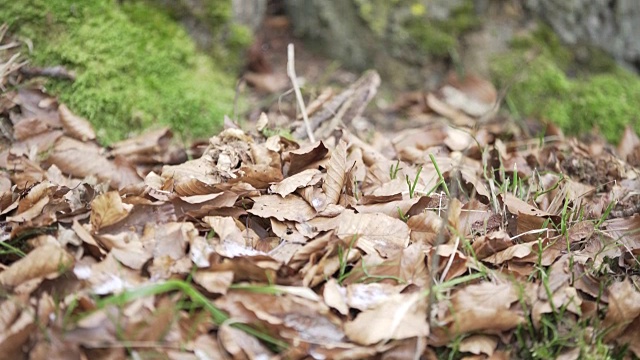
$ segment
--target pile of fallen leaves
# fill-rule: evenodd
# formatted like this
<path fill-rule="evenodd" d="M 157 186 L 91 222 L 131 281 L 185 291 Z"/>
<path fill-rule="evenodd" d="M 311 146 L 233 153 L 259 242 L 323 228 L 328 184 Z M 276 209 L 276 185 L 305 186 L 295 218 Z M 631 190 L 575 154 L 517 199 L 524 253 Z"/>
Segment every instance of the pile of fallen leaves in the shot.
<path fill-rule="evenodd" d="M 265 130 L 277 114 L 262 114 L 258 132 L 246 132 L 231 126 L 202 146 L 186 150 L 171 145 L 171 131 L 160 129 L 105 148 L 98 145 L 91 125 L 41 90 L 26 88 L 5 92 L 0 98 L 3 144 L 0 154 L 0 328 L 0 354 L 13 359 L 119 359 L 123 358 L 214 359 L 317 358 L 321 359 L 390 358 L 535 358 L 640 355 L 640 230 L 638 161 L 640 139 L 629 130 L 616 150 L 596 138 L 588 144 L 565 138 L 557 130 L 549 129 L 545 138 L 528 138 L 511 122 L 494 114 L 486 116 L 496 95 L 482 96 L 487 85 L 475 78 L 476 85 L 453 83 L 434 94 L 409 95 L 395 107 L 425 125 L 388 136 L 372 135 L 367 143 L 339 124 L 314 143 L 293 140 Z M 354 97 L 334 103 L 333 117 L 350 113 L 339 105 L 357 103 Z M 331 103 L 330 96 L 311 110 L 319 114 Z M 354 122 L 366 104 L 358 103 Z"/>

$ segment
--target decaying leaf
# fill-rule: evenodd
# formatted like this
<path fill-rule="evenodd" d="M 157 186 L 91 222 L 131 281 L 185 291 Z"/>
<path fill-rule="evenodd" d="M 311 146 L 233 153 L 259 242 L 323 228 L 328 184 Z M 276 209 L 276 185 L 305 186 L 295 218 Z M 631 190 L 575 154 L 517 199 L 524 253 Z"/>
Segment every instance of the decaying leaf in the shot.
<path fill-rule="evenodd" d="M 68 134 L 74 138 L 81 141 L 94 140 L 96 137 L 95 131 L 89 122 L 85 119 L 74 114 L 68 109 L 66 105 L 60 104 L 58 108 L 61 123 Z"/>
<path fill-rule="evenodd" d="M 345 324 L 345 334 L 352 340 L 363 345 L 369 345 L 377 343 L 381 341 L 392 339 L 403 339 L 418 336 L 429 336 L 429 328 L 426 318 L 426 308 L 427 310 L 426 298 L 417 293 L 412 294 L 398 294 L 391 296 L 385 301 L 377 307 L 361 312 L 354 320 Z"/>
<path fill-rule="evenodd" d="M 133 207 L 132 205 L 123 203 L 118 192 L 114 191 L 111 191 L 97 197 L 91 202 L 91 222 L 93 231 L 97 232 L 102 228 L 116 223 L 126 218 Z"/>
<path fill-rule="evenodd" d="M 252 208 L 248 212 L 254 215 L 267 218 L 272 217 L 282 221 L 290 220 L 291 221 L 303 222 L 312 219 L 315 215 L 316 211 L 303 199 L 295 195 L 291 194 L 283 198 L 278 195 L 265 195 L 252 198 L 255 202 Z"/>
<path fill-rule="evenodd" d="M 409 242 L 409 229 L 406 223 L 398 219 L 382 214 L 359 214 L 349 211 L 345 211 L 326 226 L 331 227 L 335 227 L 336 235 L 347 243 L 357 238 L 356 246 L 367 253 L 378 252 L 382 257 L 387 257 L 399 252 L 407 246 Z"/>
<path fill-rule="evenodd" d="M 10 266 L 0 273 L 0 284 L 6 287 L 14 287 L 30 280 L 61 273 L 73 266 L 74 260 L 71 255 L 59 246 L 51 244 L 46 244 L 33 250 L 25 257 Z"/>
<path fill-rule="evenodd" d="M 513 285 L 509 283 L 495 284 L 486 282 L 476 285 L 470 285 L 455 293 L 451 299 L 451 306 L 446 320 L 451 335 L 483 330 L 497 332 L 514 328 L 519 324 L 525 321 L 523 315 L 516 310 L 512 310 L 512 305 L 518 301 L 519 296 Z"/>
<path fill-rule="evenodd" d="M 610 329 L 604 339 L 611 340 L 624 333 L 626 327 L 640 316 L 640 291 L 636 288 L 628 281 L 615 283 L 608 288 L 609 298 L 609 305 L 603 324 L 604 328 Z"/>
<path fill-rule="evenodd" d="M 317 184 L 320 180 L 320 176 L 321 172 L 316 169 L 308 169 L 301 172 L 291 176 L 270 187 L 271 191 L 284 197 L 292 193 L 299 188 L 304 188 L 308 186 Z"/>
<path fill-rule="evenodd" d="M 400 122 L 419 127 L 394 132 L 378 132 L 369 124 L 382 116 L 363 112 L 379 84 L 379 75 L 371 71 L 339 95 L 327 89 L 307 108 L 319 141 L 311 143 L 285 135 L 304 133 L 295 104 L 281 96 L 276 109 L 265 102 L 256 129 L 245 130 L 226 117 L 224 131 L 185 149 L 165 127 L 102 148 L 90 124 L 41 91 L 22 86 L 11 87 L 0 98 L 0 213 L 0 353 L 7 358 L 127 358 L 213 359 L 312 358 L 335 359 L 378 358 L 437 358 L 443 354 L 474 359 L 501 359 L 544 356 L 573 360 L 597 350 L 626 357 L 640 356 L 640 296 L 637 273 L 640 250 L 639 139 L 628 127 L 615 153 L 597 135 L 588 143 L 564 137 L 552 123 L 538 129 L 527 120 L 519 126 L 494 113 L 499 98 L 493 85 L 475 75 L 451 76 L 439 90 L 430 93 L 412 92 L 388 111 L 405 111 Z M 4 27 L 0 26 L 0 47 L 12 52 Z M 8 83 L 0 70 L 0 85 Z M 383 113 L 385 121 L 398 115 Z"/>
<path fill-rule="evenodd" d="M 342 139 L 337 147 L 332 150 L 330 159 L 327 165 L 327 172 L 325 180 L 322 187 L 327 197 L 328 204 L 337 204 L 345 184 L 346 173 L 347 169 L 346 158 L 347 144 Z"/>

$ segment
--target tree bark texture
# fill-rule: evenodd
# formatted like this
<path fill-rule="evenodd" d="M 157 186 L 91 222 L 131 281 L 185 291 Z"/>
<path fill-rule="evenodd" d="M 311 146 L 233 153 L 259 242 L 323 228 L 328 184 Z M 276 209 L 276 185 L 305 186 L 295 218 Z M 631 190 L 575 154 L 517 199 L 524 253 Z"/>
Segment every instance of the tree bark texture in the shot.
<path fill-rule="evenodd" d="M 562 40 L 569 44 L 576 44 L 593 45 L 602 49 L 611 55 L 618 61 L 633 66 L 637 71 L 640 66 L 640 1 L 634 0 L 527 0 L 527 6 L 545 21 L 549 23 Z"/>

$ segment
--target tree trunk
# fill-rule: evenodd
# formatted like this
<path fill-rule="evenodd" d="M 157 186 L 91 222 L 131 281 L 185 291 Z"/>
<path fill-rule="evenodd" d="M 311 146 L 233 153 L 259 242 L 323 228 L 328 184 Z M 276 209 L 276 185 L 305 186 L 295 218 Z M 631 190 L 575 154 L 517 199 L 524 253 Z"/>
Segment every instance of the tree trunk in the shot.
<path fill-rule="evenodd" d="M 527 0 L 527 6 L 542 18 L 549 23 L 562 40 L 569 44 L 581 44 L 597 46 L 611 55 L 618 61 L 631 66 L 637 70 L 640 66 L 640 1 L 634 0 Z"/>

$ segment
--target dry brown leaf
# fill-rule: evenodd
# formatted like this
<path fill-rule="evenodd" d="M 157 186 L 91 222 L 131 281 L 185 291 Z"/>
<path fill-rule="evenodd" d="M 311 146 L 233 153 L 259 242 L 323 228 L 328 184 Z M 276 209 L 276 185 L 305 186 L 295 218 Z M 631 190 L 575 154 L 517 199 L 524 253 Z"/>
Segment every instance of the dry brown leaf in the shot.
<path fill-rule="evenodd" d="M 349 314 L 349 307 L 346 301 L 346 297 L 347 289 L 339 285 L 336 279 L 330 278 L 325 284 L 323 288 L 323 299 L 326 304 L 330 307 L 336 309 L 340 314 L 345 315 Z"/>
<path fill-rule="evenodd" d="M 486 235 L 481 236 L 475 239 L 472 245 L 474 252 L 476 258 L 480 260 L 503 250 L 513 245 L 513 242 L 507 233 L 502 230 L 498 230 Z"/>
<path fill-rule="evenodd" d="M 198 232 L 193 223 L 189 222 L 171 222 L 164 224 L 159 224 L 153 227 L 149 226 L 145 227 L 145 232 L 141 240 L 145 245 L 145 247 L 152 248 L 154 257 L 158 257 L 167 256 L 174 260 L 179 260 L 185 256 L 187 246 L 198 236 Z"/>
<path fill-rule="evenodd" d="M 322 188 L 327 197 L 328 204 L 337 204 L 341 196 L 343 187 L 344 187 L 347 168 L 346 157 L 347 159 L 347 143 L 343 140 L 341 140 L 331 153 L 329 161 L 327 165 L 327 171 L 324 183 L 323 183 Z"/>
<path fill-rule="evenodd" d="M 351 211 L 346 210 L 332 222 L 327 230 L 334 228 L 337 236 L 347 243 L 357 238 L 356 246 L 367 253 L 377 252 L 384 257 L 389 257 L 401 251 L 407 247 L 409 243 L 409 228 L 406 223 L 398 219 L 382 214 L 357 214 Z M 319 226 L 318 230 L 323 230 Z"/>
<path fill-rule="evenodd" d="M 622 136 L 618 145 L 617 150 L 618 153 L 622 159 L 627 159 L 629 155 L 633 153 L 636 148 L 640 146 L 640 139 L 632 127 L 628 125 L 625 128 L 624 134 Z"/>
<path fill-rule="evenodd" d="M 462 352 L 468 352 L 477 355 L 484 354 L 488 356 L 492 356 L 497 347 L 498 341 L 495 337 L 486 335 L 473 335 L 463 339 L 460 344 L 459 350 Z"/>
<path fill-rule="evenodd" d="M 359 263 L 356 263 L 350 274 L 343 282 L 343 284 L 350 284 L 359 283 L 371 276 L 378 277 L 385 280 L 391 284 L 394 279 L 397 284 L 412 284 L 419 287 L 425 286 L 428 282 L 428 274 L 426 256 L 428 250 L 427 246 L 419 243 L 412 243 L 405 249 L 391 257 L 384 259 L 376 253 L 369 254 L 363 256 Z M 363 270 L 366 269 L 366 274 Z"/>
<path fill-rule="evenodd" d="M 271 184 L 279 182 L 283 180 L 283 177 L 280 166 L 276 166 L 259 164 L 257 165 L 244 166 L 240 169 L 238 178 L 230 181 L 230 183 L 240 182 L 240 181 L 251 185 L 256 188 L 262 189 L 268 188 Z"/>
<path fill-rule="evenodd" d="M 122 265 L 111 253 L 108 253 L 102 261 L 96 263 L 95 261 L 87 262 L 77 262 L 73 270 L 77 278 L 87 282 L 92 292 L 97 295 L 104 295 L 121 292 L 125 290 L 142 284 L 143 280 L 139 271 Z"/>
<path fill-rule="evenodd" d="M 231 191 L 222 191 L 222 192 L 199 195 L 172 197 L 169 199 L 176 211 L 176 217 L 181 219 L 186 216 L 197 218 L 207 215 L 216 215 L 216 211 L 226 211 L 225 215 L 231 216 L 235 213 L 231 210 L 238 199 L 238 195 Z"/>
<path fill-rule="evenodd" d="M 303 234 L 296 228 L 295 223 L 291 222 L 282 222 L 272 218 L 270 220 L 272 230 L 276 236 L 287 241 L 291 243 L 298 243 L 302 244 L 307 242 L 307 236 Z M 308 237 L 312 237 L 313 233 L 311 233 Z"/>
<path fill-rule="evenodd" d="M 636 357 L 640 357 L 640 317 L 636 317 L 634 321 L 625 328 L 624 332 L 615 339 L 617 343 L 622 346 L 628 346 L 631 351 L 633 352 Z"/>
<path fill-rule="evenodd" d="M 387 301 L 393 296 L 400 293 L 406 286 L 404 285 L 393 285 L 386 283 L 375 283 L 365 284 L 357 283 L 355 284 L 351 284 L 346 287 L 346 300 L 349 307 L 357 310 L 364 311 L 375 308 Z"/>
<path fill-rule="evenodd" d="M 570 227 L 568 230 L 567 236 L 570 243 L 573 243 L 584 239 L 588 239 L 594 234 L 595 228 L 593 221 L 587 221 L 582 221 Z"/>
<path fill-rule="evenodd" d="M 254 202 L 252 209 L 246 211 L 252 214 L 265 218 L 273 217 L 281 221 L 287 220 L 301 222 L 307 221 L 311 219 L 315 216 L 316 212 L 306 201 L 298 196 L 293 194 L 285 196 L 284 198 L 278 195 L 267 195 L 250 198 L 255 201 Z"/>
<path fill-rule="evenodd" d="M 498 97 L 497 90 L 491 82 L 475 74 L 464 74 L 461 79 L 458 73 L 451 71 L 447 77 L 447 84 L 441 90 L 446 102 L 451 105 L 462 110 L 470 115 L 478 117 L 485 115 L 493 109 Z"/>
<path fill-rule="evenodd" d="M 467 115 L 462 111 L 448 104 L 444 101 L 440 100 L 437 96 L 432 93 L 428 93 L 426 97 L 429 108 L 441 115 L 451 120 L 455 125 L 462 126 L 467 126 L 472 127 L 475 122 L 475 120 Z"/>
<path fill-rule="evenodd" d="M 463 274 L 468 271 L 468 262 L 467 258 L 457 247 L 455 242 L 454 244 L 442 244 L 436 248 L 431 248 L 429 252 L 430 257 L 434 257 L 436 253 L 439 257 L 438 269 L 433 270 L 430 265 L 429 271 L 439 277 L 440 281 L 446 282 Z"/>
<path fill-rule="evenodd" d="M 507 208 L 512 214 L 517 215 L 521 213 L 524 214 L 540 217 L 550 217 L 554 215 L 544 211 L 536 208 L 530 205 L 512 194 L 508 192 L 507 193 L 499 195 L 502 200 L 505 204 Z"/>
<path fill-rule="evenodd" d="M 610 219 L 603 222 L 602 226 L 607 230 L 607 234 L 626 250 L 635 253 L 640 249 L 640 214 L 635 215 L 627 218 Z"/>
<path fill-rule="evenodd" d="M 38 324 L 36 318 L 35 309 L 28 308 L 23 310 L 20 314 L 16 314 L 15 318 L 0 330 L 0 350 L 5 357 L 12 359 L 24 358 L 24 354 L 22 348 L 25 345 L 32 334 L 37 328 Z M 2 303 L 2 307 L 5 307 L 8 301 Z"/>
<path fill-rule="evenodd" d="M 223 360 L 227 355 L 221 347 L 217 338 L 214 337 L 207 333 L 198 336 L 191 342 L 186 345 L 186 348 L 197 352 L 206 359 L 219 360 Z M 183 360 L 184 352 L 180 349 L 176 354 L 168 353 L 171 360 Z M 198 322 L 198 319 L 194 320 Z M 189 337 L 185 336 L 183 337 L 187 338 Z M 186 360 L 192 360 L 187 358 Z"/>
<path fill-rule="evenodd" d="M 110 251 L 111 255 L 123 264 L 133 269 L 140 270 L 148 260 L 152 258 L 152 249 L 146 248 L 136 233 L 124 231 L 117 234 L 108 234 L 98 235 L 97 238 L 101 245 Z"/>
<path fill-rule="evenodd" d="M 13 135 L 16 140 L 24 140 L 30 137 L 41 134 L 48 131 L 52 130 L 49 123 L 39 118 L 31 118 L 27 119 L 24 119 L 16 124 L 14 126 L 14 131 Z"/>
<path fill-rule="evenodd" d="M 34 185 L 43 181 L 46 175 L 45 173 L 38 163 L 30 160 L 24 156 L 14 156 L 11 154 L 7 154 L 7 162 L 5 168 L 13 170 L 10 176 L 11 181 L 21 190 L 25 190 Z"/>
<path fill-rule="evenodd" d="M 553 226 L 546 218 L 538 216 L 525 214 L 526 213 L 520 213 L 515 220 L 516 224 L 516 238 L 518 242 L 529 242 L 536 241 L 540 238 L 543 238 L 549 235 L 549 231 L 544 230 L 548 228 L 551 229 Z"/>
<path fill-rule="evenodd" d="M 254 337 L 242 331 L 232 327 L 228 324 L 223 324 L 218 331 L 218 338 L 221 346 L 236 359 L 256 359 L 270 358 L 274 355 L 267 347 Z"/>
<path fill-rule="evenodd" d="M 317 168 L 318 163 L 324 159 L 328 152 L 327 148 L 323 142 L 319 141 L 314 144 L 311 144 L 305 147 L 285 153 L 283 157 L 289 159 L 289 164 L 287 176 L 291 176 L 306 169 Z"/>
<path fill-rule="evenodd" d="M 338 319 L 323 302 L 287 294 L 277 296 L 230 290 L 224 298 L 220 298 L 216 302 L 221 308 L 229 312 L 232 317 L 243 321 L 254 322 L 258 319 L 265 324 L 278 327 L 280 336 L 296 341 L 310 342 L 324 346 L 333 346 L 343 342 L 345 336 L 342 330 Z"/>
<path fill-rule="evenodd" d="M 73 256 L 68 253 L 59 246 L 51 244 L 47 244 L 36 248 L 30 252 L 23 258 L 17 261 L 0 273 L 0 284 L 7 287 L 14 287 L 30 280 L 61 273 L 73 266 L 74 260 Z"/>
<path fill-rule="evenodd" d="M 284 197 L 292 193 L 297 189 L 315 185 L 321 180 L 320 176 L 321 172 L 316 169 L 308 169 L 294 175 L 288 177 L 276 184 L 271 185 L 270 188 L 271 192 L 278 194 L 283 197 Z"/>
<path fill-rule="evenodd" d="M 222 179 L 207 175 L 213 173 L 213 165 L 211 159 L 203 156 L 201 158 L 189 161 L 179 165 L 165 165 L 162 169 L 161 177 L 165 179 L 171 179 L 173 182 L 173 186 L 176 194 L 180 196 L 184 196 L 208 194 L 212 193 L 211 185 L 219 183 Z"/>
<path fill-rule="evenodd" d="M 116 223 L 126 218 L 129 214 L 133 207 L 133 205 L 123 203 L 118 191 L 110 191 L 95 198 L 91 203 L 91 222 L 93 231 L 97 232 L 102 228 Z"/>
<path fill-rule="evenodd" d="M 193 276 L 194 282 L 198 284 L 211 293 L 216 294 L 220 294 L 225 295 L 229 287 L 233 283 L 234 273 L 231 271 L 224 271 L 216 272 L 218 271 L 197 270 Z"/>
<path fill-rule="evenodd" d="M 483 259 L 483 261 L 488 262 L 494 264 L 501 264 L 509 260 L 514 259 L 520 259 L 524 258 L 532 253 L 532 246 L 538 246 L 538 242 L 532 242 L 525 244 L 516 244 L 507 248 L 504 250 L 493 254 Z"/>
<path fill-rule="evenodd" d="M 282 91 L 286 89 L 289 84 L 289 81 L 287 77 L 277 73 L 264 73 L 246 72 L 242 75 L 246 81 L 257 90 L 261 92 L 272 93 L 277 93 Z"/>
<path fill-rule="evenodd" d="M 568 286 L 564 286 L 554 292 L 551 299 L 549 300 L 547 295 L 543 296 L 548 299 L 540 299 L 534 302 L 531 311 L 531 316 L 534 327 L 539 329 L 543 314 L 553 313 L 557 312 L 560 308 L 565 309 L 575 314 L 581 314 L 581 307 L 582 301 L 575 288 Z M 545 291 L 542 286 L 538 288 L 538 292 L 541 293 Z"/>
<path fill-rule="evenodd" d="M 323 211 L 327 209 L 327 201 L 325 193 L 321 189 L 314 186 L 310 186 L 297 190 L 297 192 L 301 197 L 305 199 L 307 203 L 311 205 L 316 211 Z"/>
<path fill-rule="evenodd" d="M 470 132 L 459 128 L 448 127 L 446 131 L 447 135 L 444 142 L 447 147 L 453 151 L 463 151 L 467 149 L 471 146 L 476 144 L 475 140 Z"/>
<path fill-rule="evenodd" d="M 245 245 L 245 240 L 240 230 L 236 225 L 235 221 L 231 217 L 209 216 L 205 216 L 202 220 L 212 228 L 215 232 L 222 242 L 230 242 L 238 244 Z"/>
<path fill-rule="evenodd" d="M 429 328 L 426 318 L 427 300 L 419 293 L 413 293 L 411 294 L 397 294 L 390 297 L 385 302 L 374 308 L 362 312 L 352 321 L 345 323 L 345 334 L 353 341 L 362 345 L 371 345 L 383 341 L 391 339 L 404 339 L 419 336 L 429 336 Z"/>
<path fill-rule="evenodd" d="M 51 182 L 45 181 L 37 184 L 30 189 L 28 194 L 24 198 L 19 201 L 18 209 L 17 210 L 19 214 L 35 206 L 38 202 L 44 198 L 49 198 L 51 194 L 55 189 L 55 186 Z"/>
<path fill-rule="evenodd" d="M 106 253 L 103 248 L 99 246 L 95 239 L 93 237 L 90 232 L 90 226 L 84 227 L 76 220 L 73 221 L 72 229 L 88 248 L 88 251 L 96 258 L 102 258 Z"/>
<path fill-rule="evenodd" d="M 29 208 L 22 212 L 14 216 L 9 216 L 6 220 L 10 222 L 23 222 L 30 221 L 42 214 L 44 207 L 50 202 L 50 198 L 47 196 L 41 198 Z"/>
<path fill-rule="evenodd" d="M 415 198 L 395 201 L 391 201 L 382 203 L 377 203 L 365 205 L 356 205 L 352 207 L 360 213 L 381 213 L 391 217 L 399 218 L 400 214 L 404 216 L 408 214 L 410 209 L 421 199 L 418 197 L 413 197 Z"/>
<path fill-rule="evenodd" d="M 112 149 L 110 154 L 125 156 L 129 157 L 133 155 L 147 155 L 156 153 L 167 149 L 170 141 L 173 136 L 171 131 L 167 128 L 161 128 L 159 129 L 149 131 L 132 138 L 121 141 L 111 145 Z"/>
<path fill-rule="evenodd" d="M 65 104 L 60 104 L 58 108 L 61 123 L 66 132 L 72 137 L 81 141 L 94 140 L 96 136 L 95 132 L 91 124 L 87 120 L 72 113 Z"/>
<path fill-rule="evenodd" d="M 411 241 L 423 244 L 434 244 L 437 237 L 441 229 L 443 220 L 435 213 L 431 211 L 427 211 L 411 217 L 406 221 L 411 231 Z"/>
<path fill-rule="evenodd" d="M 607 333 L 605 336 L 605 341 L 609 341 L 614 339 L 625 332 L 627 326 L 640 316 L 640 293 L 628 279 L 623 280 L 625 281 L 613 283 L 607 290 L 609 297 L 609 304 L 605 318 L 601 326 L 603 329 L 607 329 Z"/>
<path fill-rule="evenodd" d="M 512 329 L 524 321 L 522 314 L 511 309 L 512 304 L 518 301 L 519 297 L 516 288 L 509 283 L 496 284 L 485 282 L 480 284 L 467 286 L 454 294 L 451 299 L 450 313 L 447 318 L 448 327 L 451 332 L 449 336 L 483 330 L 497 332 Z"/>
<path fill-rule="evenodd" d="M 121 157 L 117 157 L 112 161 L 108 160 L 102 155 L 101 150 L 97 145 L 89 143 L 84 143 L 68 137 L 62 137 L 57 140 L 52 152 L 48 158 L 47 162 L 54 164 L 64 173 L 81 178 L 89 176 L 96 176 L 99 180 L 110 182 L 111 186 L 119 189 L 131 185 L 139 183 L 142 179 L 137 173 L 134 167 Z"/>

